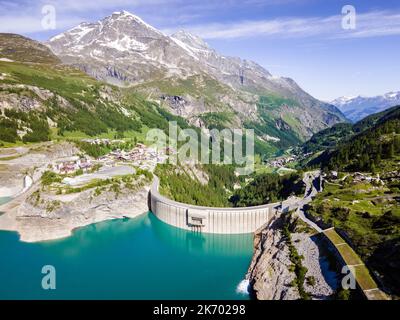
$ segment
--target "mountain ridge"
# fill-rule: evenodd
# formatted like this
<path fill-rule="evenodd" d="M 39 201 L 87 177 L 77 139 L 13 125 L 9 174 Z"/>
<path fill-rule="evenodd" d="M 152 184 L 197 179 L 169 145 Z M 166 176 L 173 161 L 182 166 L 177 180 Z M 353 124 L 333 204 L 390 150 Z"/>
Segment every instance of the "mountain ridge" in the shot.
<path fill-rule="evenodd" d="M 363 96 L 341 97 L 334 100 L 330 102 L 341 110 L 347 118 L 353 122 L 360 120 L 369 115 L 377 113 L 385 110 L 389 108 L 400 104 L 400 91 L 396 92 L 391 92 L 381 95 L 371 97 Z"/>
<path fill-rule="evenodd" d="M 53 140 L 67 140 L 71 139 L 75 141 L 90 137 L 99 137 L 114 139 L 139 140 L 143 142 L 148 129 L 157 127 L 167 133 L 168 129 L 168 121 L 177 121 L 180 127 L 189 128 L 185 120 L 161 109 L 159 105 L 151 102 L 134 92 L 96 80 L 80 70 L 68 65 L 63 64 L 48 48 L 31 39 L 13 34 L 0 34 L 1 42 L 0 48 L 6 44 L 8 56 L 0 52 L 0 146 L 11 146 L 22 143 L 34 143 Z"/>
<path fill-rule="evenodd" d="M 9 33 L 0 33 L 0 57 L 3 61 L 7 61 L 11 62 L 15 60 L 18 61 L 28 63 L 39 63 L 60 64 L 61 60 L 57 56 L 53 54 L 49 48 L 37 41 L 28 38 L 21 35 Z"/>
<path fill-rule="evenodd" d="M 77 67 L 97 79 L 122 86 L 132 87 L 146 94 L 157 102 L 162 102 L 162 97 L 173 96 L 164 101 L 165 108 L 178 115 L 184 115 L 190 122 L 203 127 L 207 125 L 201 120 L 201 113 L 227 111 L 235 115 L 233 122 L 244 126 L 245 122 L 252 123 L 251 127 L 272 125 L 279 129 L 277 139 L 284 139 L 285 130 L 296 136 L 299 142 L 305 140 L 315 132 L 339 122 L 347 121 L 336 107 L 318 100 L 302 90 L 293 79 L 274 76 L 257 63 L 239 58 L 220 55 L 202 39 L 185 31 L 179 31 L 169 37 L 127 11 L 117 12 L 94 23 L 84 23 L 50 39 L 46 44 L 63 62 Z M 187 102 L 177 105 L 167 103 L 173 100 L 179 85 L 179 100 Z M 265 105 L 260 102 L 266 96 L 275 103 Z M 264 134 L 271 135 L 268 131 Z"/>

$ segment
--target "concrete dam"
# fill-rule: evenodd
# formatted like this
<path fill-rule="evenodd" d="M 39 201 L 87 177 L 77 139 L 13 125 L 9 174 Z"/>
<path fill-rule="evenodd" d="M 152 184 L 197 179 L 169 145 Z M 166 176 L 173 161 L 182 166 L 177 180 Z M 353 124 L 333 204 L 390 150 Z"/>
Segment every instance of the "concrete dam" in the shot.
<path fill-rule="evenodd" d="M 253 233 L 262 226 L 272 220 L 280 211 L 281 207 L 281 202 L 252 207 L 236 208 L 221 208 L 197 206 L 176 202 L 161 195 L 158 190 L 159 186 L 159 179 L 155 176 L 149 195 L 149 209 L 160 220 L 168 224 L 179 228 L 198 232 L 222 234 L 236 234 Z"/>

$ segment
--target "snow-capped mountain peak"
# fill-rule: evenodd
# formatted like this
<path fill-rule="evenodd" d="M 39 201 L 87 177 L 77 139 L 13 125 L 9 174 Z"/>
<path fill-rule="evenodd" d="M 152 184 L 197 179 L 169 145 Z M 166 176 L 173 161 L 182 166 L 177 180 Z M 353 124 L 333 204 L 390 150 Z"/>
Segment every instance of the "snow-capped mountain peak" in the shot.
<path fill-rule="evenodd" d="M 139 17 L 127 11 L 118 11 L 97 22 L 91 23 L 84 23 L 62 34 L 51 39 L 47 44 L 64 62 L 77 66 L 96 78 L 118 84 L 135 84 L 158 79 L 175 77 L 182 78 L 194 75 L 206 75 L 232 88 L 252 92 L 273 92 L 278 95 L 300 101 L 302 104 L 319 105 L 320 103 L 306 93 L 291 79 L 272 76 L 269 72 L 257 63 L 236 57 L 230 57 L 219 54 L 201 38 L 186 31 L 181 30 L 171 36 L 167 36 L 145 22 Z"/>
<path fill-rule="evenodd" d="M 187 90 L 187 100 L 195 103 L 189 107 L 190 113 L 209 110 L 220 110 L 222 105 L 241 113 L 253 121 L 257 118 L 257 93 L 265 94 L 269 93 L 298 102 L 291 106 L 291 111 L 299 120 L 303 119 L 307 125 L 302 129 L 296 129 L 302 137 L 308 137 L 310 133 L 324 128 L 328 125 L 344 120 L 343 116 L 336 108 L 317 100 L 305 92 L 291 79 L 272 76 L 267 70 L 257 63 L 236 57 L 223 56 L 212 48 L 201 38 L 186 31 L 180 31 L 171 36 L 167 36 L 132 13 L 125 11 L 118 11 L 99 21 L 91 23 L 84 23 L 62 34 L 52 38 L 47 44 L 63 62 L 78 67 L 88 74 L 100 80 L 121 86 L 143 84 L 144 91 L 148 85 L 152 91 L 166 93 L 157 84 L 167 82 L 173 86 L 190 77 L 196 81 L 188 81 L 193 88 Z M 198 91 L 214 96 L 209 101 L 219 101 L 218 106 L 205 101 L 204 97 L 199 98 Z M 215 92 L 206 88 L 211 87 L 215 88 Z M 237 95 L 245 97 L 237 100 Z M 195 111 L 194 106 L 200 109 Z"/>
<path fill-rule="evenodd" d="M 389 108 L 400 104 L 400 92 L 390 92 L 383 95 L 372 97 L 361 96 L 349 97 L 342 97 L 335 100 L 331 102 L 331 103 L 339 108 L 345 115 L 349 119 L 355 122 L 371 114 L 383 111 Z"/>
<path fill-rule="evenodd" d="M 162 32 L 161 32 L 149 24 L 145 22 L 142 18 L 127 11 L 123 10 L 124 11 L 120 11 L 114 12 L 111 16 L 107 17 L 110 19 L 128 21 L 133 21 L 156 33 L 162 34 Z"/>
<path fill-rule="evenodd" d="M 398 92 L 390 92 L 384 95 L 385 98 L 389 99 L 400 100 L 400 91 Z"/>

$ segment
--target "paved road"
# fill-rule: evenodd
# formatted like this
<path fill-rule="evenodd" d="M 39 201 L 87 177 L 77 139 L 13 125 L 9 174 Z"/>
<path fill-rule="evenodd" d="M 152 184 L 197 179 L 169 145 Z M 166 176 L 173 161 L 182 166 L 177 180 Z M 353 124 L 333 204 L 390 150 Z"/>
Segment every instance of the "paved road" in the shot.
<path fill-rule="evenodd" d="M 71 178 L 64 178 L 62 182 L 71 186 L 81 186 L 86 184 L 95 179 L 103 180 L 111 178 L 117 176 L 121 176 L 135 173 L 135 168 L 128 166 L 115 166 L 117 167 L 103 168 L 97 172 L 89 174 L 86 174 L 79 176 Z"/>
<path fill-rule="evenodd" d="M 309 172 L 305 173 L 303 180 L 306 186 L 305 197 L 298 203 L 298 207 L 296 212 L 301 219 L 311 227 L 319 233 L 323 231 L 319 226 L 305 216 L 304 207 L 309 203 L 310 203 L 317 194 L 322 191 L 322 187 L 320 184 L 321 171 L 315 171 L 313 172 Z"/>

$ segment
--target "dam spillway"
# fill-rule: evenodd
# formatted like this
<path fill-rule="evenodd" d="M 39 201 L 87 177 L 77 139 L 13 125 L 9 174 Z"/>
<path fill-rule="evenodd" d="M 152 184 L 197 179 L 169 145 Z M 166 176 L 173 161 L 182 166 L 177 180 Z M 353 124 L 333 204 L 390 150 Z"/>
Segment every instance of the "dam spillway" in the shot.
<path fill-rule="evenodd" d="M 163 196 L 158 192 L 159 184 L 159 179 L 155 176 L 149 195 L 149 209 L 160 220 L 168 224 L 178 228 L 199 232 L 221 234 L 241 234 L 252 233 L 272 220 L 278 214 L 281 207 L 281 202 L 252 207 L 234 208 L 223 208 L 209 207 L 190 205 L 174 201 Z"/>

